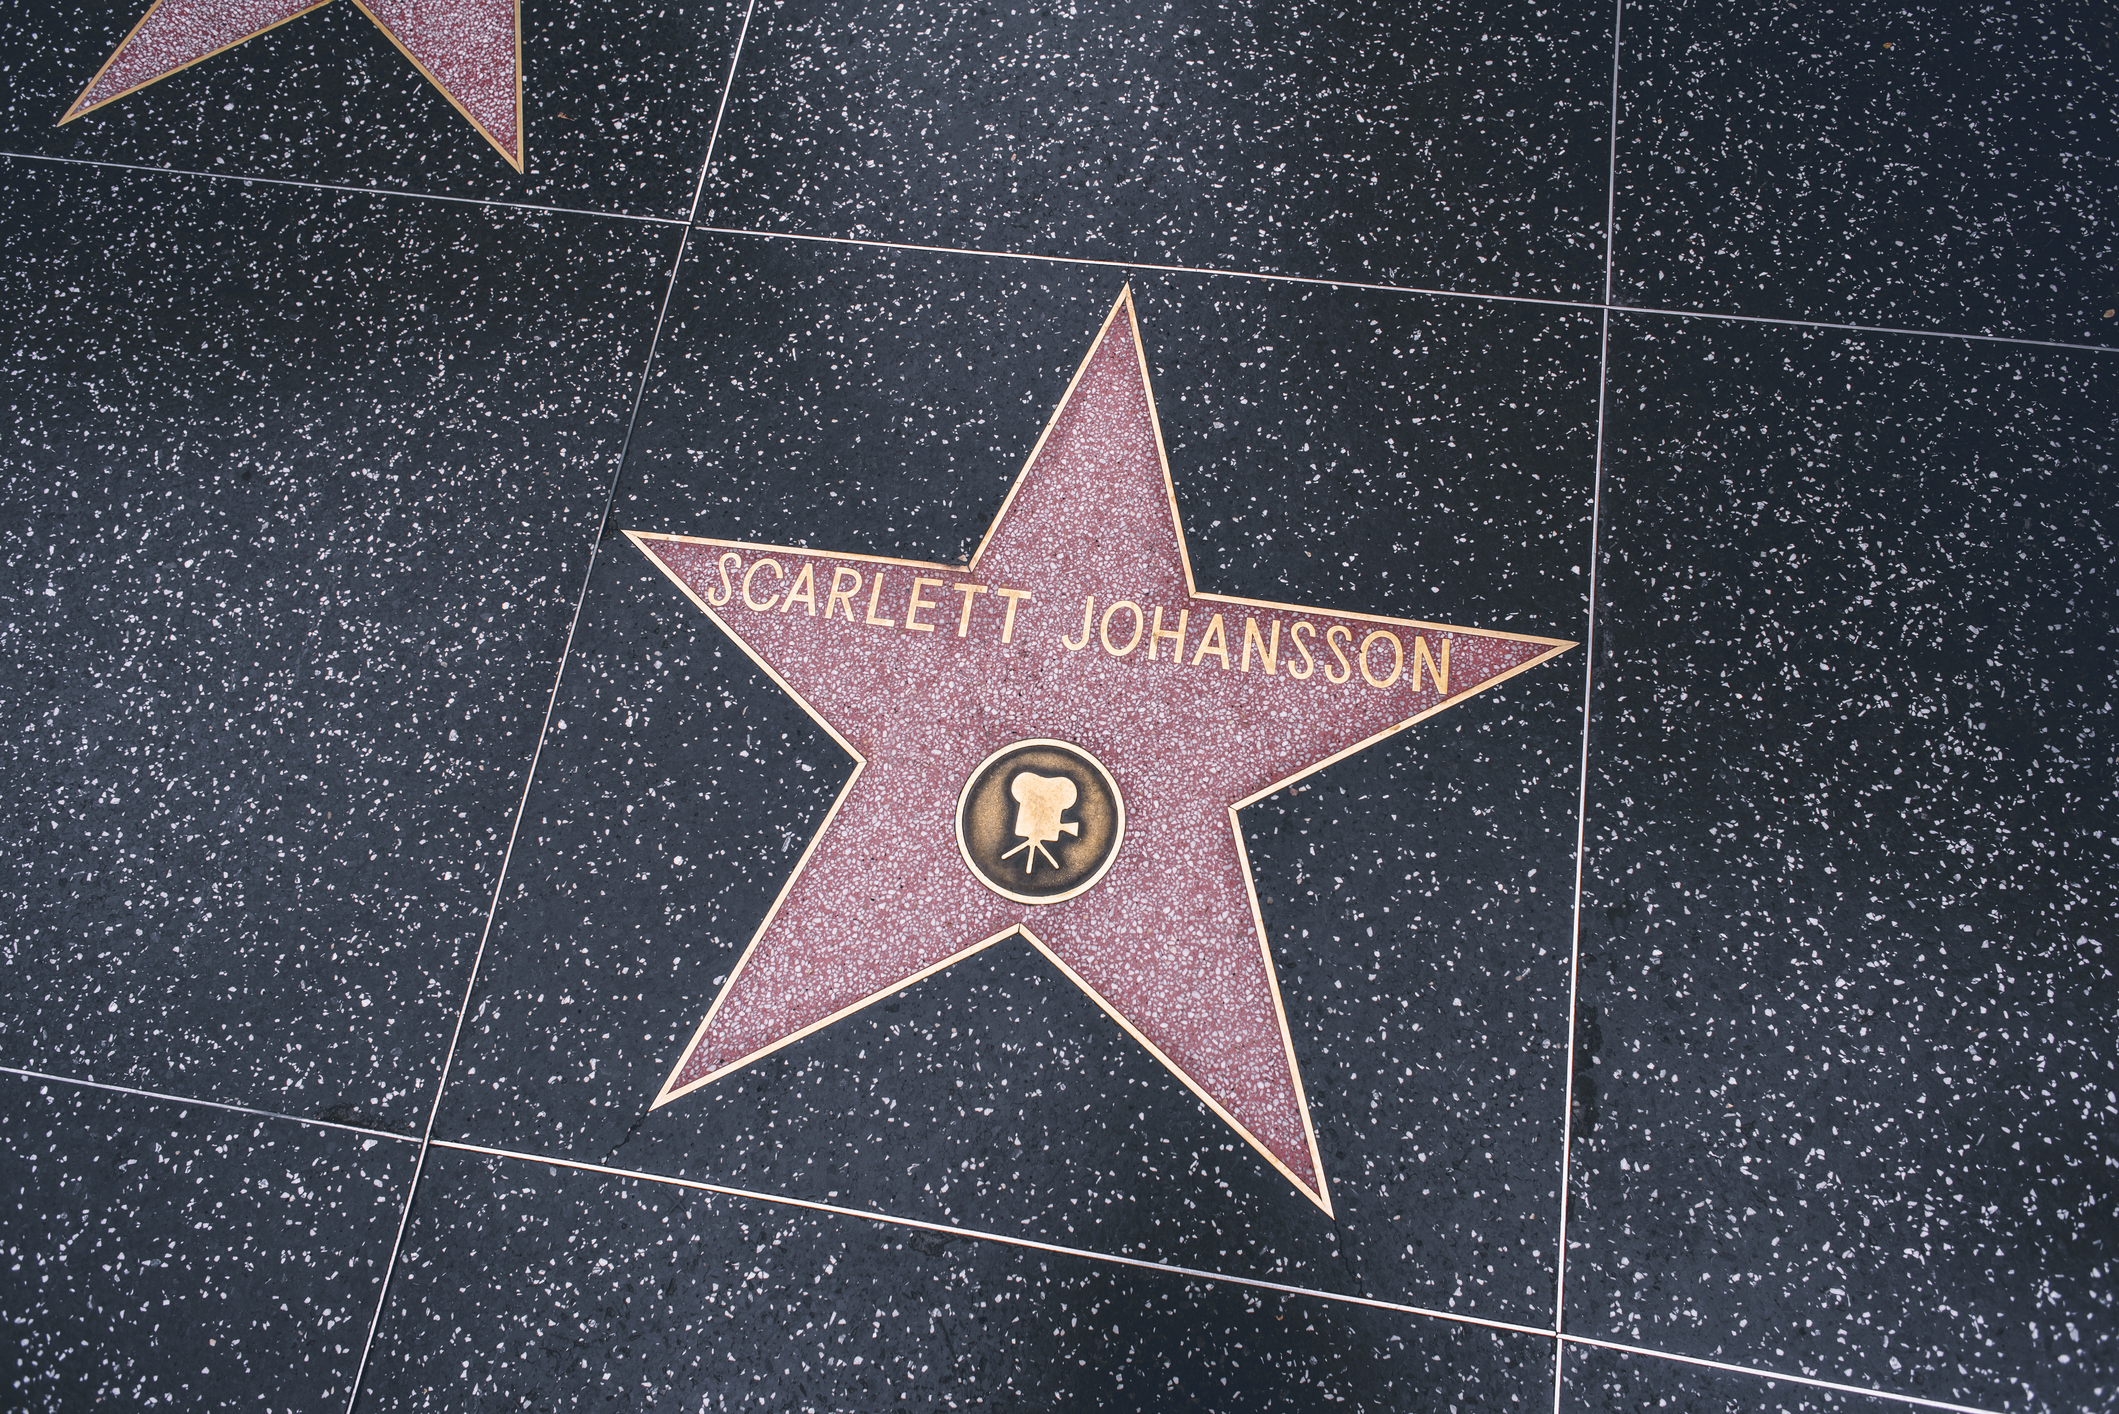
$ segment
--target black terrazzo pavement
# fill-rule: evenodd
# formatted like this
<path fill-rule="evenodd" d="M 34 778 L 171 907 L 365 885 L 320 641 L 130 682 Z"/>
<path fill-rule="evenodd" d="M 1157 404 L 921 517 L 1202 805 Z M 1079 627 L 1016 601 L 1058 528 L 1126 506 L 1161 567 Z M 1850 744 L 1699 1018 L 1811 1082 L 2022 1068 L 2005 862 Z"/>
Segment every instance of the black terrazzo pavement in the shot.
<path fill-rule="evenodd" d="M 1601 294 L 1613 8 L 1598 3 L 1548 3 L 1248 7 L 1225 3 L 900 6 L 893 0 L 760 6 L 703 200 L 701 219 L 728 226 L 1095 259 L 1167 263 L 1587 301 Z"/>
<path fill-rule="evenodd" d="M 1825 1414 L 1829 1411 L 1863 1411 L 1889 1407 L 1869 1395 L 1768 1379 L 1664 1359 L 1643 1357 L 1598 1347 L 1570 1344 L 1566 1349 L 1561 1380 L 1563 1408 L 1597 1414 L 1643 1411 L 1683 1410 L 1698 1414 Z"/>
<path fill-rule="evenodd" d="M 529 172 L 518 177 L 352 5 L 330 5 L 62 129 L 52 122 L 139 13 L 124 3 L 1 13 L 0 300 L 5 320 L 0 542 L 0 1314 L 14 1343 L 6 1405 L 31 1409 L 921 1408 L 2104 1411 L 2119 1401 L 2115 1310 L 2114 645 L 2112 26 L 2091 8 L 1768 12 L 1717 5 L 1284 8 L 819 4 L 593 6 L 523 7 Z M 1130 281 L 1201 588 L 1585 640 L 1584 646 L 1245 811 L 1245 837 L 1335 1203 L 1327 1220 L 1028 946 L 1003 943 L 657 1112 L 646 1106 L 847 773 L 840 749 L 620 538 L 637 528 L 955 561 L 976 545 L 1119 287 Z"/>
<path fill-rule="evenodd" d="M 12 431 L 0 468 L 11 517 L 0 529 L 0 665 L 4 765 L 0 1049 L 18 1066 L 417 1133 L 424 1122 L 606 493 L 675 235 L 664 228 L 429 203 L 13 163 L 4 194 Z"/>
<path fill-rule="evenodd" d="M 628 546 L 599 562 L 444 1114 L 450 1138 L 881 1208 L 891 1212 L 1519 1321 L 1538 1319 L 1553 1299 L 1569 926 L 1581 715 L 1579 679 L 1556 673 L 1516 680 L 1247 812 L 1248 843 L 1340 1220 L 1290 1202 L 1285 1182 L 1025 943 L 998 947 L 655 1114 L 641 1114 L 851 771 L 851 760 Z M 1583 617 L 1595 391 L 1579 377 L 1597 330 L 1580 314 L 1152 278 L 1134 287 L 1202 588 L 1534 629 Z M 1107 274 L 1024 270 L 976 260 L 702 237 L 693 247 L 613 517 L 619 526 L 942 559 L 968 556 L 1000 501 L 1116 290 Z M 1452 496 L 1452 443 L 1483 449 L 1482 492 Z M 773 465 L 780 493 L 739 502 L 732 467 Z M 1374 397 L 1425 367 L 1418 397 Z"/>
<path fill-rule="evenodd" d="M 379 1338 L 366 1409 L 444 1410 L 475 1406 L 565 1409 L 625 1405 L 695 1409 L 1092 1408 L 1235 1410 L 1305 1407 L 1528 1407 L 1550 1397 L 1550 1340 L 1437 1322 L 1410 1323 L 1370 1308 L 1239 1287 L 639 1182 L 436 1149 L 402 1259 L 401 1314 Z"/>
<path fill-rule="evenodd" d="M 2112 1396 L 2113 1216 L 2105 1162 L 2083 1138 L 2110 1131 L 2119 1079 L 2111 1032 L 2115 961 L 2106 934 L 2118 898 L 2110 832 L 2118 562 L 2104 437 L 2119 404 L 2111 361 L 2099 355 L 1625 319 L 1614 331 L 1608 443 L 1581 971 L 1582 1012 L 1597 1028 L 1578 1096 L 1569 1299 L 1574 1322 L 1651 1346 L 1764 1366 L 1790 1361 L 1840 1380 L 1889 1367 L 1934 1396 L 1983 1406 L 2091 1408 Z"/>
<path fill-rule="evenodd" d="M 2110 10 L 2091 4 L 1807 6 L 1799 10 L 1652 0 L 1627 7 L 1617 158 L 1615 299 L 1646 306 L 2113 344 L 2119 333 L 2119 218 L 2119 110 L 2112 93 L 2118 53 Z"/>

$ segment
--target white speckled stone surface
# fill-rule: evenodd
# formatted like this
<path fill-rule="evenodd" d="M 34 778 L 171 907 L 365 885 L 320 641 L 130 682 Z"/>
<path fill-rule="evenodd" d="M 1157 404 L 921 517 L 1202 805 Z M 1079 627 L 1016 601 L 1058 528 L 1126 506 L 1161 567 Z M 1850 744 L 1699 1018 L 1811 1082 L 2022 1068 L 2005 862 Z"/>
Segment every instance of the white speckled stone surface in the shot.
<path fill-rule="evenodd" d="M 0 1260 L 12 1357 L 7 1366 L 8 1404 L 18 1409 L 107 1407 L 301 1411 L 347 1401 L 418 1148 L 406 1140 L 0 1074 L 0 1169 L 7 1185 L 0 1213 Z"/>
<path fill-rule="evenodd" d="M 0 19 L 0 58 L 11 80 L 0 96 L 0 148 L 79 159 L 399 190 L 681 219 L 687 214 L 743 12 L 743 5 L 682 0 L 522 5 L 523 103 L 527 171 L 519 176 L 378 27 L 348 0 L 338 0 L 59 128 L 56 122 L 139 18 L 147 0 L 56 0 L 10 8 Z"/>
<path fill-rule="evenodd" d="M 521 6 L 526 171 L 519 176 L 353 4 L 331 4 L 60 127 L 55 121 L 139 16 L 144 0 L 69 0 L 0 12 L 0 1004 L 0 1280 L 9 1408 L 439 1409 L 1856 1410 L 2088 1414 L 2118 1405 L 2114 791 L 2115 371 L 2113 30 L 2095 6 L 1771 10 L 1732 4 L 968 5 L 833 0 Z M 1199 591 L 1579 641 L 1584 645 L 1242 810 L 1241 838 L 1333 1209 L 1321 1211 L 1027 941 L 1010 937 L 658 1109 L 650 1106 L 849 775 L 846 751 L 617 532 L 623 528 L 956 565 L 978 546 L 1111 303 L 1129 283 Z M 1125 935 L 1145 953 L 1183 944 L 1182 909 Z M 1060 525 L 1093 549 L 1109 507 Z M 1348 725 L 1278 722 L 1272 742 Z"/>

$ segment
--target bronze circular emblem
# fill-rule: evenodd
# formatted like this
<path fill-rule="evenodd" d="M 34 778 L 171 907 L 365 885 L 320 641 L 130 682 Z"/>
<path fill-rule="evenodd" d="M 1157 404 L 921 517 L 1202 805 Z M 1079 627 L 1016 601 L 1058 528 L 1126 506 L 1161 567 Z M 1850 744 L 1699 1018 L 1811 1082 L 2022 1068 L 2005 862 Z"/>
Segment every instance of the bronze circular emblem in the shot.
<path fill-rule="evenodd" d="M 989 756 L 972 774 L 959 797 L 956 838 L 967 865 L 983 884 L 1006 898 L 1028 904 L 1051 904 L 1079 895 L 1099 882 L 1115 858 L 1125 830 L 1125 809 L 1116 783 L 1103 765 L 1081 748 L 1057 740 L 1033 739 L 1014 742 Z"/>

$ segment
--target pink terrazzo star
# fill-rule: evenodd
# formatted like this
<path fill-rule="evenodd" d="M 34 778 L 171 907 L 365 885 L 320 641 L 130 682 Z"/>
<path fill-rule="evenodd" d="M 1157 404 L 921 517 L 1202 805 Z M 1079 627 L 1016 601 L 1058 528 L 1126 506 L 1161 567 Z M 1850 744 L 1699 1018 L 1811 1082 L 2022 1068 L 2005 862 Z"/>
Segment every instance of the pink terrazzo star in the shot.
<path fill-rule="evenodd" d="M 654 1103 L 658 1107 L 1019 931 L 1326 1213 L 1332 1210 L 1236 812 L 1275 790 L 1574 645 L 1567 642 L 1202 594 L 1193 586 L 1128 289 L 1119 299 L 977 554 L 961 567 L 629 531 L 632 541 L 848 750 L 858 765 Z M 1105 874 L 1082 892 L 1048 904 L 1024 903 L 980 882 L 957 838 L 959 797 L 990 754 L 1025 739 L 1065 741 L 1104 765 L 1124 799 L 1124 831 Z M 1031 832 L 1064 854 L 1076 844 L 1048 819 Z"/>
<path fill-rule="evenodd" d="M 518 0 L 354 0 L 357 5 L 472 124 L 519 171 L 524 170 Z M 60 120 L 65 123 L 320 6 L 328 0 L 156 0 Z"/>

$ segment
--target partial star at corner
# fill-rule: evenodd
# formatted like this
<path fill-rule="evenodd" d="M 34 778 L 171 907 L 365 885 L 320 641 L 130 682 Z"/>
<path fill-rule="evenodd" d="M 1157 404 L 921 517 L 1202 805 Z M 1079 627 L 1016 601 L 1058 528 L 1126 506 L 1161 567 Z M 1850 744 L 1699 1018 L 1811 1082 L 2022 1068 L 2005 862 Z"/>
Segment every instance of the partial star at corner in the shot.
<path fill-rule="evenodd" d="M 525 166 L 521 85 L 521 32 L 518 0 L 353 0 L 361 9 L 519 173 Z M 315 9 L 329 0 L 156 0 L 59 120 L 64 124 Z"/>

